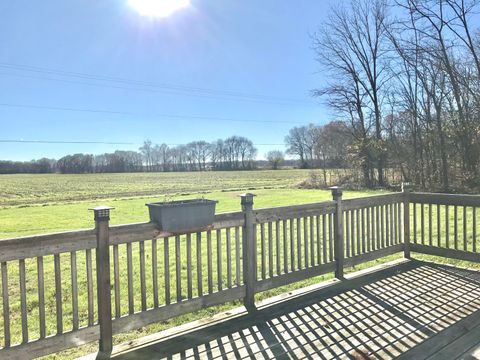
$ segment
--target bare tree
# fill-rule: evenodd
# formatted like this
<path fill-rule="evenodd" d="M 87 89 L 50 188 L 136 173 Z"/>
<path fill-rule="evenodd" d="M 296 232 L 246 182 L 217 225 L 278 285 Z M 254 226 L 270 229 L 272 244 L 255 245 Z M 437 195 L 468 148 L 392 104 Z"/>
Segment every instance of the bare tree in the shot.
<path fill-rule="evenodd" d="M 271 166 L 273 170 L 277 170 L 281 164 L 282 164 L 285 158 L 283 151 L 279 150 L 272 150 L 268 152 L 267 151 L 266 157 Z"/>
<path fill-rule="evenodd" d="M 384 176 L 384 170 L 386 158 L 384 143 L 382 121 L 382 103 L 384 95 L 384 89 L 388 81 L 387 71 L 388 31 L 387 7 L 385 1 L 379 0 L 360 0 L 351 2 L 349 7 L 338 6 L 331 9 L 329 20 L 313 37 L 314 47 L 317 55 L 317 59 L 323 67 L 329 71 L 331 82 L 326 86 L 313 92 L 317 96 L 328 96 L 330 105 L 337 102 L 334 106 L 335 110 L 353 125 L 354 135 L 358 137 L 358 154 L 363 160 L 365 182 L 370 186 L 372 181 L 370 173 L 371 165 L 375 165 L 377 172 L 377 179 L 380 186 L 385 185 Z"/>

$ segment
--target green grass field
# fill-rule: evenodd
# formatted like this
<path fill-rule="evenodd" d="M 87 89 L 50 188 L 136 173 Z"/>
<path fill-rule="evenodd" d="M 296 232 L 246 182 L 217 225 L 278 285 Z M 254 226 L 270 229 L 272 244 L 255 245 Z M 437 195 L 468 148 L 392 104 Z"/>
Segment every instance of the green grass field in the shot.
<path fill-rule="evenodd" d="M 204 197 L 218 200 L 217 212 L 236 211 L 240 209 L 240 194 L 246 191 L 256 193 L 255 204 L 256 208 L 306 203 L 331 199 L 329 191 L 298 189 L 297 184 L 309 177 L 309 170 L 288 170 L 270 171 L 259 171 L 167 173 L 101 174 L 67 175 L 52 174 L 42 175 L 0 175 L 0 239 L 35 234 L 93 227 L 93 214 L 87 210 L 98 205 L 109 205 L 116 208 L 112 212 L 112 224 L 119 224 L 144 221 L 148 220 L 148 210 L 144 203 L 169 199 L 180 199 Z M 346 192 L 345 197 L 363 196 L 370 192 L 356 193 Z"/>
<path fill-rule="evenodd" d="M 309 176 L 309 171 L 299 170 L 284 170 L 278 171 L 136 174 L 66 175 L 16 175 L 0 176 L 0 239 L 27 235 L 93 227 L 93 214 L 87 209 L 102 204 L 114 206 L 110 223 L 117 224 L 148 221 L 147 202 L 164 200 L 166 195 L 171 199 L 180 199 L 202 197 L 218 200 L 217 212 L 236 211 L 240 209 L 240 194 L 246 191 L 256 194 L 254 207 L 258 208 L 317 202 L 331 199 L 330 191 L 299 189 L 295 186 Z M 129 333 L 115 336 L 115 344 L 120 343 L 189 321 L 207 317 L 218 312 L 242 304 L 237 302 L 203 310 L 149 326 Z M 36 280 L 36 263 L 34 259 L 27 259 L 27 302 L 29 311 L 31 338 L 38 336 L 38 318 Z M 12 339 L 21 340 L 20 307 L 18 281 L 18 264 L 9 265 L 9 292 L 11 297 Z M 45 257 L 47 321 L 49 334 L 55 333 L 55 291 L 53 273 L 53 256 Z M 64 328 L 71 328 L 70 259 L 67 253 L 61 256 Z M 318 282 L 333 277 L 329 274 L 263 293 L 256 296 L 260 299 Z M 81 325 L 86 325 L 86 280 L 83 270 L 78 277 L 80 318 Z M 68 359 L 96 350 L 95 343 L 48 356 L 54 358 Z M 139 294 L 138 244 L 133 244 L 135 293 Z M 122 313 L 126 313 L 126 268 L 121 270 L 122 286 Z M 380 193 L 379 192 L 346 192 L 344 198 L 361 197 Z M 80 269 L 85 269 L 85 256 L 79 253 L 76 263 Z M 151 248 L 146 244 L 147 268 L 151 263 Z M 125 264 L 126 250 L 121 245 L 120 254 L 120 263 Z M 158 258 L 161 263 L 163 247 L 160 241 Z M 174 256 L 174 241 L 170 245 L 170 256 Z M 151 282 L 151 274 L 147 270 L 147 285 Z M 139 310 L 140 299 L 136 296 L 136 310 Z M 182 282 L 186 283 L 186 272 L 182 271 Z M 367 267 L 372 264 L 363 264 L 354 270 Z M 173 261 L 171 261 L 171 274 L 174 274 Z M 185 239 L 181 239 L 183 252 Z M 379 261 L 392 260 L 392 256 Z M 431 231 L 436 232 L 435 223 Z"/>
<path fill-rule="evenodd" d="M 143 196 L 186 195 L 193 193 L 219 191 L 230 191 L 289 188 L 308 177 L 309 170 L 285 170 L 277 171 L 265 170 L 263 171 L 243 171 L 203 172 L 151 173 L 95 174 L 84 174 L 80 175 L 68 174 L 56 174 L 34 175 L 25 174 L 11 175 L 0 175 L 0 207 L 13 206 L 25 206 L 88 200 L 130 198 Z"/>

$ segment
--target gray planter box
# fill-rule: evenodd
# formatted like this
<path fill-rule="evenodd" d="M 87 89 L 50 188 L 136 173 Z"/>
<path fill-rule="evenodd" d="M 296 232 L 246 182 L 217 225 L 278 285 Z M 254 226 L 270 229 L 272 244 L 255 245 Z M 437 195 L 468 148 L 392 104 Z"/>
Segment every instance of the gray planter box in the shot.
<path fill-rule="evenodd" d="M 158 225 L 161 231 L 173 233 L 191 232 L 204 229 L 213 224 L 215 215 L 215 208 L 217 201 L 204 199 L 195 199 L 193 200 L 188 200 L 165 202 L 150 203 L 146 204 L 149 208 L 150 220 Z"/>

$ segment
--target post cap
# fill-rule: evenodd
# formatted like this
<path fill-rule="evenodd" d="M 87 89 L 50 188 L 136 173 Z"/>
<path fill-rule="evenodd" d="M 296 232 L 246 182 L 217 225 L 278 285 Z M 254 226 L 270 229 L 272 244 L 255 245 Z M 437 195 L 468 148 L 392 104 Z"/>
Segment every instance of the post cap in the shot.
<path fill-rule="evenodd" d="M 343 193 L 343 191 L 341 187 L 337 186 L 333 186 L 328 188 L 332 191 L 332 195 L 335 196 L 341 196 Z"/>
<path fill-rule="evenodd" d="M 245 193 L 240 195 L 241 199 L 241 203 L 253 203 L 253 197 L 257 196 L 256 195 L 252 193 Z"/>
<path fill-rule="evenodd" d="M 94 219 L 97 220 L 109 220 L 110 218 L 109 213 L 110 215 L 110 210 L 114 209 L 113 207 L 107 206 L 96 206 L 98 207 L 88 209 L 94 211 Z"/>
<path fill-rule="evenodd" d="M 413 188 L 413 185 L 410 183 L 406 182 L 402 182 L 401 186 L 402 192 L 411 192 Z"/>

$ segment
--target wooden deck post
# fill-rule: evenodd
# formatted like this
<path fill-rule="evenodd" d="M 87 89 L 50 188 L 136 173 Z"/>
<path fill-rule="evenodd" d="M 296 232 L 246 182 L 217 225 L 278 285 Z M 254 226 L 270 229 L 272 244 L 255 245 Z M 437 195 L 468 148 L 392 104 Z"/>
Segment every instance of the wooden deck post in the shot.
<path fill-rule="evenodd" d="M 256 247 L 254 233 L 253 204 L 253 197 L 256 195 L 249 193 L 241 194 L 241 201 L 242 211 L 244 212 L 245 220 L 242 231 L 243 267 L 243 278 L 246 289 L 246 292 L 244 300 L 244 305 L 249 312 L 256 311 L 254 299 L 256 277 L 257 272 L 256 265 Z"/>
<path fill-rule="evenodd" d="M 109 359 L 113 348 L 112 339 L 111 298 L 110 275 L 109 242 L 109 215 L 111 207 L 103 206 L 92 209 L 94 212 L 95 225 L 97 241 L 96 256 L 97 290 L 98 318 L 100 331 L 99 350 L 97 355 L 97 359 Z"/>
<path fill-rule="evenodd" d="M 333 199 L 336 203 L 336 209 L 334 215 L 334 257 L 336 264 L 335 277 L 339 279 L 343 279 L 344 255 L 344 231 L 343 218 L 342 195 L 343 193 L 341 188 L 337 186 L 333 186 L 335 187 L 330 187 L 332 194 Z"/>
<path fill-rule="evenodd" d="M 402 183 L 402 191 L 404 195 L 403 206 L 404 211 L 403 213 L 404 217 L 403 221 L 404 221 L 403 227 L 404 245 L 404 257 L 410 260 L 410 201 L 410 195 L 412 188 L 409 183 Z"/>

